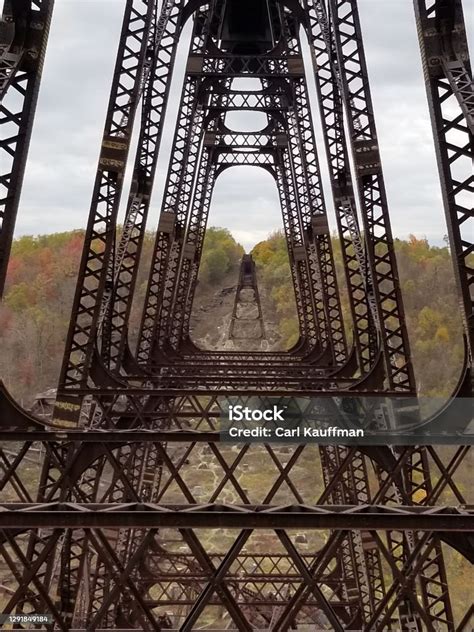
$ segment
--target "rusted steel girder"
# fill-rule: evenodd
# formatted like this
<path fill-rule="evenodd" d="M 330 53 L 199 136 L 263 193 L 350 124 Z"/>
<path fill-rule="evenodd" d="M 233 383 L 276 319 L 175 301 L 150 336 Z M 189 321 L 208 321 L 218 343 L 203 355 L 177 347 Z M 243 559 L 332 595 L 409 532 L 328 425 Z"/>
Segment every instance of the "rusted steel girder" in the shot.
<path fill-rule="evenodd" d="M 53 8 L 55 0 L 5 0 L 3 13 L 0 20 L 0 32 L 2 36 L 0 43 L 0 124 L 4 131 L 0 140 L 0 299 L 3 293 L 19 204 L 34 118 L 39 91 Z"/>

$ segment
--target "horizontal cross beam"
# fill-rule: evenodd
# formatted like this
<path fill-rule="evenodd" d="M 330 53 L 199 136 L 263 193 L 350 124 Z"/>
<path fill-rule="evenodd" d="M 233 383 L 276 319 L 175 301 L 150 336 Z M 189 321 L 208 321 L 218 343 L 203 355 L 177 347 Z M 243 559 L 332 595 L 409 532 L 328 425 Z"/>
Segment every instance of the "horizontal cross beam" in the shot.
<path fill-rule="evenodd" d="M 445 507 L 342 505 L 309 506 L 303 505 L 280 506 L 260 505 L 161 505 L 149 503 L 106 504 L 92 503 L 0 503 L 0 528 L 15 529 L 51 527 L 72 529 L 77 528 L 195 528 L 278 529 L 295 528 L 320 530 L 324 529 L 343 530 L 403 530 L 458 532 L 474 531 L 474 507 Z"/>

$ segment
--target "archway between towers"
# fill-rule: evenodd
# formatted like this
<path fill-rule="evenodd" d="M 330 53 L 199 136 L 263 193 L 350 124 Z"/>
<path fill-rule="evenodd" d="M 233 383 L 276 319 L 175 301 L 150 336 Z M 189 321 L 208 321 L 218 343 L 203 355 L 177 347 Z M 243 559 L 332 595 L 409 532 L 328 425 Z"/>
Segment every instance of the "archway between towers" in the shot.
<path fill-rule="evenodd" d="M 194 343 L 205 349 L 228 350 L 243 349 L 251 351 L 286 350 L 298 339 L 298 328 L 294 293 L 277 188 L 273 177 L 264 169 L 253 166 L 239 166 L 224 171 L 218 176 L 212 198 L 198 280 L 193 306 L 189 333 Z M 257 284 L 265 333 L 263 341 L 253 333 L 254 325 L 249 320 L 249 337 L 247 341 L 232 342 L 229 336 L 233 311 L 239 313 L 243 305 L 235 305 L 241 260 L 244 253 L 251 255 L 256 265 Z M 239 326 L 242 339 L 246 328 L 244 323 Z"/>

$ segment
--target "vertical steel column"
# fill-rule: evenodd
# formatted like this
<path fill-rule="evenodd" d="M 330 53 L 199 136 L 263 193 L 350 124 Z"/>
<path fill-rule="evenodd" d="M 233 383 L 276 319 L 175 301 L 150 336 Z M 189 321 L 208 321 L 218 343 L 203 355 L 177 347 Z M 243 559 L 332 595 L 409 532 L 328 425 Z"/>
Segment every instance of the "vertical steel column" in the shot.
<path fill-rule="evenodd" d="M 213 160 L 212 151 L 212 146 L 207 146 L 204 140 L 204 146 L 197 171 L 196 185 L 191 206 L 189 220 L 183 245 L 183 255 L 180 265 L 172 313 L 169 324 L 169 341 L 174 350 L 179 350 L 180 345 L 188 334 L 189 320 L 202 250 L 207 222 L 216 176 L 216 166 Z"/>
<path fill-rule="evenodd" d="M 379 346 L 378 337 L 382 333 L 373 325 L 377 320 L 377 310 L 373 293 L 373 283 L 370 269 L 367 264 L 364 240 L 360 231 L 350 165 L 342 104 L 340 73 L 338 67 L 333 32 L 330 27 L 324 2 L 320 0 L 304 0 L 308 16 L 307 35 L 312 54 L 311 56 L 313 67 L 333 197 L 353 326 L 353 340 L 357 355 L 359 368 L 362 374 L 369 372 L 374 365 Z"/>
<path fill-rule="evenodd" d="M 374 283 L 374 291 L 380 324 L 384 332 L 381 342 L 385 360 L 386 378 L 390 388 L 406 391 L 414 391 L 415 384 L 397 268 L 386 193 L 377 136 L 357 4 L 357 0 L 330 0 L 331 18 L 335 36 L 338 64 L 341 74 L 344 104 L 347 114 L 351 145 L 362 212 L 367 254 Z"/>
<path fill-rule="evenodd" d="M 301 227 L 299 223 L 299 214 L 297 206 L 297 198 L 288 157 L 288 150 L 281 147 L 277 151 L 278 156 L 276 170 L 278 187 L 284 227 L 289 253 L 291 271 L 295 289 L 297 311 L 299 320 L 302 343 L 310 350 L 316 349 L 323 351 L 316 309 L 314 303 L 309 280 L 310 274 L 308 269 L 307 254 Z"/>
<path fill-rule="evenodd" d="M 298 31 L 299 24 L 296 18 L 287 16 L 285 21 L 287 25 L 286 34 L 289 72 L 300 64 L 301 77 L 298 72 L 289 78 L 294 97 L 293 101 L 298 143 L 298 150 L 292 153 L 296 175 L 302 178 L 305 186 L 298 186 L 303 225 L 307 238 L 310 264 L 316 293 L 319 297 L 318 304 L 318 311 L 321 315 L 321 327 L 334 364 L 343 364 L 347 357 L 347 349 L 341 308 L 341 304 L 332 250 L 332 246 L 321 179 L 319 160 L 309 102 L 308 92 Z"/>
<path fill-rule="evenodd" d="M 216 97 L 220 107 L 225 108 L 229 98 L 230 80 L 225 81 L 220 85 L 211 79 L 209 86 L 212 92 L 203 89 L 205 81 L 201 84 L 200 95 L 200 105 L 207 114 L 204 119 L 204 134 L 203 145 L 197 170 L 197 176 L 193 193 L 183 246 L 182 255 L 169 323 L 169 343 L 178 352 L 180 346 L 189 336 L 189 324 L 203 246 L 208 217 L 217 174 L 217 159 L 212 146 L 218 125 L 224 123 L 224 116 L 211 117 L 209 103 Z M 214 96 L 217 87 L 218 96 Z"/>
<path fill-rule="evenodd" d="M 115 69 L 88 223 L 72 311 L 72 315 L 59 382 L 58 393 L 54 416 L 55 420 L 77 423 L 80 412 L 80 401 L 73 403 L 67 401 L 67 389 L 76 386 L 85 386 L 96 339 L 104 292 L 106 288 L 108 265 L 114 251 L 116 234 L 116 223 L 134 120 L 139 96 L 149 32 L 155 0 L 127 0 L 116 65 Z"/>
<path fill-rule="evenodd" d="M 471 366 L 474 354 L 474 317 L 473 312 L 474 290 L 474 245 L 473 241 L 474 229 L 473 200 L 474 194 L 474 178 L 472 164 L 474 153 L 474 87 L 461 0 L 414 0 L 415 11 L 429 108 L 432 124 L 436 154 L 451 251 L 469 349 Z"/>
<path fill-rule="evenodd" d="M 195 127 L 200 127 L 202 123 L 202 116 L 196 109 L 198 96 L 197 91 L 199 78 L 193 77 L 186 80 L 181 103 L 180 118 L 177 124 L 171 160 L 152 258 L 152 264 L 148 283 L 137 351 L 137 358 L 140 364 L 148 364 L 156 346 L 166 290 L 168 299 L 173 287 L 171 278 L 166 285 L 167 278 L 179 263 L 180 248 L 177 243 L 183 239 L 188 211 L 188 198 L 192 192 L 192 182 L 188 184 L 186 200 L 180 196 L 186 173 L 194 181 L 194 172 L 187 169 L 187 158 L 191 147 L 195 154 L 197 149 L 196 141 L 192 144 L 191 138 L 195 138 Z"/>
<path fill-rule="evenodd" d="M 205 12 L 201 12 L 196 18 L 188 58 L 187 70 L 181 97 L 179 113 L 172 145 L 172 153 L 166 181 L 164 196 L 157 230 L 138 341 L 136 356 L 139 364 L 148 365 L 157 346 L 161 323 L 165 317 L 163 309 L 169 309 L 170 293 L 174 288 L 174 275 L 177 270 L 186 223 L 195 177 L 195 166 L 200 146 L 202 126 L 202 113 L 198 111 L 200 75 L 194 72 L 192 52 L 201 53 L 206 38 L 200 35 L 198 27 L 203 28 L 207 17 Z"/>
<path fill-rule="evenodd" d="M 147 52 L 147 64 L 144 79 L 144 96 L 142 106 L 142 117 L 131 187 L 122 233 L 116 251 L 116 255 L 109 263 L 108 284 L 112 287 L 104 293 L 103 302 L 104 323 L 101 342 L 101 356 L 109 368 L 119 372 L 127 342 L 128 324 L 140 259 L 159 152 L 180 30 L 182 0 L 166 0 L 163 5 L 155 27 L 150 32 L 150 45 Z"/>
<path fill-rule="evenodd" d="M 39 91 L 53 8 L 55 0 L 27 0 L 23 3 L 13 0 L 13 3 L 5 2 L 5 9 L 11 4 L 10 10 L 4 14 L 5 21 L 0 21 L 0 26 L 7 42 L 0 41 L 0 124 L 2 131 L 0 145 L 0 299 L 3 293 L 18 209 Z"/>

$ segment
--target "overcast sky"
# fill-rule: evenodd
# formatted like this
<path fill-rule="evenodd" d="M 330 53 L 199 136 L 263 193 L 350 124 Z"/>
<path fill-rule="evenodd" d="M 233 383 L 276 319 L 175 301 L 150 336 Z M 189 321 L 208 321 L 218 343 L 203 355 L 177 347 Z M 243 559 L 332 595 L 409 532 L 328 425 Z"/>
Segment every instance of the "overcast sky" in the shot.
<path fill-rule="evenodd" d="M 56 0 L 51 33 L 17 226 L 16 234 L 39 234 L 84 227 L 87 219 L 124 5 L 124 0 Z M 446 230 L 442 208 L 415 26 L 412 0 L 359 0 L 360 9 L 380 143 L 394 233 L 402 238 L 412 233 L 419 237 L 426 236 L 432 243 L 441 243 Z M 217 182 L 209 220 L 210 225 L 228 227 L 248 250 L 273 230 L 282 226 L 276 188 L 270 176 L 259 168 L 239 167 L 225 172 Z M 151 229 L 157 221 L 176 115 L 186 47 L 183 41 L 180 47 L 176 69 L 149 223 Z M 321 138 L 317 133 L 328 207 L 332 210 Z M 472 31 L 474 19 L 474 3 L 464 2 L 472 52 Z M 330 211 L 331 226 L 335 224 Z"/>

